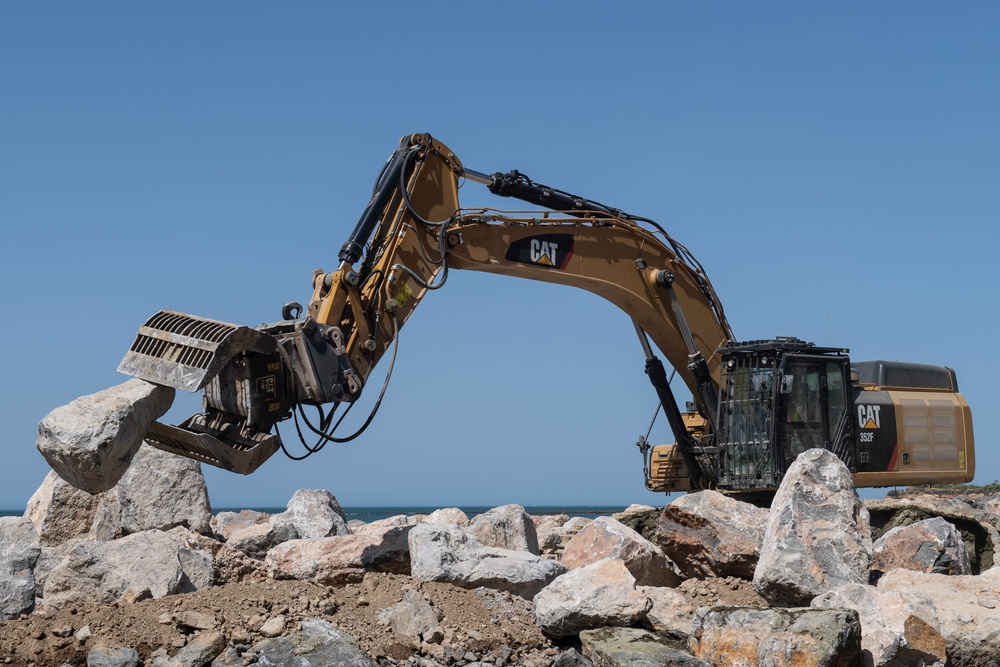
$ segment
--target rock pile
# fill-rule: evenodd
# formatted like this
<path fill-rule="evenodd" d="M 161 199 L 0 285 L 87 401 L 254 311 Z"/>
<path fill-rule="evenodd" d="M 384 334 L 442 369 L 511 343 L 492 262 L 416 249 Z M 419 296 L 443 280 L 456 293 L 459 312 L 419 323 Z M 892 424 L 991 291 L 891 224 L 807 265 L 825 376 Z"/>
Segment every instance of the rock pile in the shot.
<path fill-rule="evenodd" d="M 708 491 L 682 496 L 663 509 L 633 508 L 621 515 L 593 520 L 530 516 L 516 504 L 499 507 L 471 519 L 454 507 L 423 516 L 399 516 L 371 523 L 348 522 L 335 497 L 326 490 L 299 490 L 282 513 L 226 512 L 213 516 L 197 464 L 142 446 L 117 484 L 92 497 L 50 473 L 29 502 L 26 516 L 0 519 L 0 662 L 17 665 L 144 665 L 153 667 L 263 665 L 557 666 L 582 665 L 924 665 L 1000 664 L 1000 570 L 990 567 L 997 544 L 997 516 L 973 503 L 943 504 L 926 499 L 862 503 L 843 464 L 829 452 L 810 449 L 789 469 L 769 511 Z"/>

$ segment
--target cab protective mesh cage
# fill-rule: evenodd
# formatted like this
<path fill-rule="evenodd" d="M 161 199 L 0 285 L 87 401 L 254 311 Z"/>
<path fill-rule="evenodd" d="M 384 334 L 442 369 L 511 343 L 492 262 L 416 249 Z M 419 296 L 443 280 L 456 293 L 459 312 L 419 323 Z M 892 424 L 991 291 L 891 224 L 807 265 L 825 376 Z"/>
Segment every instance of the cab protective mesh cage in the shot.
<path fill-rule="evenodd" d="M 731 349 L 722 356 L 723 378 L 719 409 L 719 427 L 717 439 L 720 466 L 718 483 L 721 488 L 733 490 L 776 487 L 780 477 L 773 445 L 774 433 L 774 420 L 771 413 L 775 400 L 777 370 L 777 355 L 775 349 Z"/>

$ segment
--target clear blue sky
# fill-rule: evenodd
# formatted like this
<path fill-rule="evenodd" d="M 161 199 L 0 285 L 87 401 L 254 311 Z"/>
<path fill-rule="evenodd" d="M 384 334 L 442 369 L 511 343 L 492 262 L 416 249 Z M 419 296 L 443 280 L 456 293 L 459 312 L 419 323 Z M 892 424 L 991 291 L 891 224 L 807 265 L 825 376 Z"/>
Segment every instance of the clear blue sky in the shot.
<path fill-rule="evenodd" d="M 995 3 L 290 3 L 55 3 L 0 5 L 0 219 L 4 241 L 0 275 L 0 349 L 3 353 L 1 507 L 22 507 L 48 470 L 34 446 L 37 423 L 50 409 L 125 380 L 114 370 L 142 321 L 162 307 L 249 325 L 276 320 L 284 302 L 309 299 L 312 269 L 334 269 L 339 249 L 369 197 L 376 172 L 403 134 L 428 131 L 446 142 L 470 168 L 487 172 L 518 169 L 540 181 L 656 219 L 700 258 L 717 288 L 738 338 L 789 336 L 851 348 L 853 359 L 895 359 L 952 365 L 974 413 L 980 484 L 1000 477 L 995 408 L 1000 398 L 996 349 L 1000 186 L 1000 13 Z M 297 488 L 328 488 L 346 505 L 656 503 L 661 498 L 643 490 L 636 438 L 647 426 L 656 403 L 628 317 L 590 294 L 501 277 L 454 273 L 445 289 L 428 297 L 402 333 L 399 360 L 382 411 L 365 437 L 297 464 L 277 455 L 252 477 L 206 471 L 215 506 L 282 506 Z M 198 406 L 186 395 L 170 414 L 178 421 Z M 468 183 L 465 203 L 483 205 L 489 197 Z M 653 439 L 671 439 L 661 418 Z"/>

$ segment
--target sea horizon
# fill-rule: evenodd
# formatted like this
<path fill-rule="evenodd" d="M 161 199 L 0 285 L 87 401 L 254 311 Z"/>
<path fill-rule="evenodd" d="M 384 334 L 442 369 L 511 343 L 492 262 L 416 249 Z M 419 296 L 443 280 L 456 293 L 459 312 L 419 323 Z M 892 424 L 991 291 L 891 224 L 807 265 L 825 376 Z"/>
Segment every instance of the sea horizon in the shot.
<path fill-rule="evenodd" d="M 348 520 L 358 520 L 368 523 L 394 516 L 427 514 L 446 507 L 459 507 L 470 519 L 495 507 L 491 505 L 419 505 L 417 506 L 341 506 Z M 628 506 L 620 505 L 527 505 L 523 508 L 531 516 L 566 514 L 571 517 L 596 518 L 600 516 L 609 516 L 623 511 Z M 282 506 L 260 506 L 258 507 L 223 507 L 213 508 L 213 514 L 217 515 L 221 512 L 238 512 L 244 510 L 249 510 L 272 514 L 276 514 L 287 510 Z M 23 516 L 25 509 L 0 509 L 0 516 Z"/>

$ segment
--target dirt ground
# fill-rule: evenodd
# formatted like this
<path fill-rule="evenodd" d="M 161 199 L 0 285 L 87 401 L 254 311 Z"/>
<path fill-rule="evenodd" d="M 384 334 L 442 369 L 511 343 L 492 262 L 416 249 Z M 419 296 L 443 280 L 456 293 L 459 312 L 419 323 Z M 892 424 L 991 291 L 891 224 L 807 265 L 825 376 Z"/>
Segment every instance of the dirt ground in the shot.
<path fill-rule="evenodd" d="M 570 644 L 556 644 L 543 635 L 534 623 L 530 601 L 489 589 L 465 590 L 446 584 L 420 582 L 403 575 L 371 573 L 361 583 L 335 588 L 294 581 L 273 581 L 254 583 L 232 583 L 193 593 L 137 602 L 74 607 L 49 614 L 40 611 L 17 620 L 0 621 L 0 663 L 21 667 L 86 666 L 87 654 L 92 648 L 135 648 L 144 660 L 161 647 L 173 655 L 198 631 L 177 623 L 183 611 L 211 615 L 230 646 L 237 646 L 247 664 L 253 664 L 251 646 L 265 637 L 259 632 L 266 621 L 283 615 L 286 634 L 294 630 L 298 622 L 309 617 L 326 619 L 354 636 L 371 658 L 390 666 L 422 654 L 444 664 L 462 664 L 474 660 L 545 667 Z M 382 610 L 400 601 L 407 590 L 422 591 L 437 612 L 445 636 L 440 644 L 424 644 L 395 634 L 378 620 Z M 753 606 L 760 602 L 748 581 L 725 579 L 685 582 L 679 589 L 698 606 L 714 605 Z"/>

